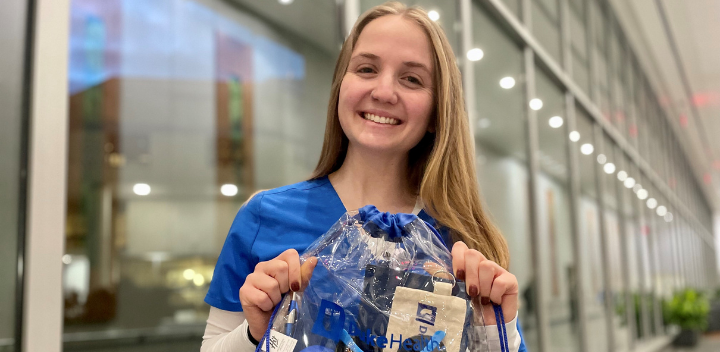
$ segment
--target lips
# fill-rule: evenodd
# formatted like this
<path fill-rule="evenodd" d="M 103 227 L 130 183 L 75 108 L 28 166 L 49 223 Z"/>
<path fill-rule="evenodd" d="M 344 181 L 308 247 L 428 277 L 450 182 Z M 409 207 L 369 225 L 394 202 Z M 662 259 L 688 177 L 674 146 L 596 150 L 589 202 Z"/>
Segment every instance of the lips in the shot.
<path fill-rule="evenodd" d="M 388 117 L 380 116 L 375 114 L 364 112 L 362 113 L 361 114 L 362 118 L 380 124 L 393 125 L 397 125 L 401 123 L 400 120 Z"/>

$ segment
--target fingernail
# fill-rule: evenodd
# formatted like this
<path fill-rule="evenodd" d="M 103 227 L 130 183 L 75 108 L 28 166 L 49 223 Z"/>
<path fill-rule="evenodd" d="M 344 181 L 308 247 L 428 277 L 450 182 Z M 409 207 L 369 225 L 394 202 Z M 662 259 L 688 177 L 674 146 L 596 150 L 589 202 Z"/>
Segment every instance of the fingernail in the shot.
<path fill-rule="evenodd" d="M 461 269 L 457 271 L 457 273 L 456 278 L 461 281 L 464 281 L 465 279 L 465 271 L 462 269 Z"/>
<path fill-rule="evenodd" d="M 291 290 L 295 292 L 299 291 L 300 287 L 299 283 L 297 282 L 295 282 L 291 284 Z"/>
<path fill-rule="evenodd" d="M 469 289 L 469 295 L 472 297 L 477 296 L 478 292 L 478 288 L 476 286 L 472 285 Z"/>
<path fill-rule="evenodd" d="M 490 299 L 488 298 L 490 297 L 482 297 L 481 300 L 481 304 L 483 305 L 487 305 L 491 303 Z"/>

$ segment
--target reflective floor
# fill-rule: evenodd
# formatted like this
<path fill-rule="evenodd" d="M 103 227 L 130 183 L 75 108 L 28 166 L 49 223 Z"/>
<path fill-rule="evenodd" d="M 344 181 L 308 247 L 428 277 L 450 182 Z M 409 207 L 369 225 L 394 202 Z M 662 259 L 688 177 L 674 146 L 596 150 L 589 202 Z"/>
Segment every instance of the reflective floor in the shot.
<path fill-rule="evenodd" d="M 715 352 L 720 351 L 720 333 L 713 333 L 715 334 L 703 336 L 699 344 L 694 348 L 689 349 L 687 348 L 673 348 L 671 345 L 659 352 L 679 352 L 683 351 L 704 352 Z"/>

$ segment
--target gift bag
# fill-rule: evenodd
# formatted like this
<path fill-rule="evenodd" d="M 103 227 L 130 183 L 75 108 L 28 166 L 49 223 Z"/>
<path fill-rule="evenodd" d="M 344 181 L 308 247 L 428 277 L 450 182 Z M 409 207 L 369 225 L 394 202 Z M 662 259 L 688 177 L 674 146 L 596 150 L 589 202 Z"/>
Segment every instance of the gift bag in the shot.
<path fill-rule="evenodd" d="M 356 352 L 385 351 L 422 352 L 445 351 L 450 352 L 487 351 L 485 329 L 480 312 L 476 315 L 462 283 L 454 279 L 450 252 L 436 230 L 415 215 L 381 213 L 373 205 L 346 213 L 328 231 L 309 246 L 301 256 L 301 262 L 315 256 L 319 259 L 305 291 L 286 294 L 274 312 L 268 330 L 258 346 L 258 351 L 299 352 Z"/>

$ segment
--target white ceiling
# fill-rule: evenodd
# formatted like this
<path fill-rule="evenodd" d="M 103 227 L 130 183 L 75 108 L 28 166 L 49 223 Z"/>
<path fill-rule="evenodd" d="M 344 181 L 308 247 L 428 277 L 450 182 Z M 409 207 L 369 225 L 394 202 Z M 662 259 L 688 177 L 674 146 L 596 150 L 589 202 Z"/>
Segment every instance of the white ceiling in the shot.
<path fill-rule="evenodd" d="M 624 30 L 657 92 L 659 99 L 668 111 L 671 124 L 679 135 L 696 177 L 715 209 L 720 209 L 720 141 L 715 137 L 720 131 L 720 52 L 720 42 L 713 37 L 720 31 L 720 1 L 712 0 L 610 0 Z"/>

